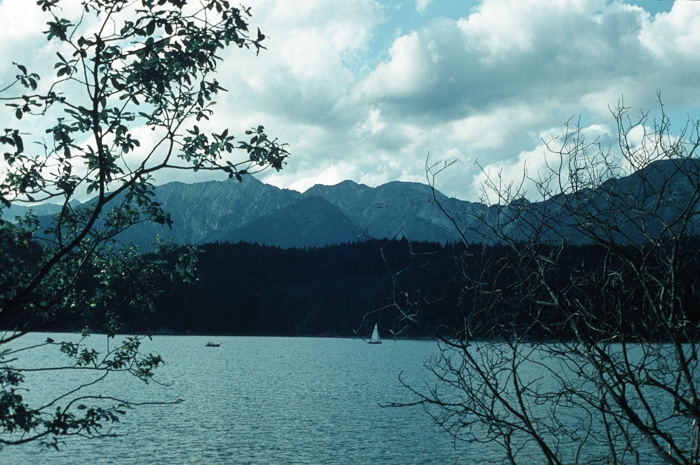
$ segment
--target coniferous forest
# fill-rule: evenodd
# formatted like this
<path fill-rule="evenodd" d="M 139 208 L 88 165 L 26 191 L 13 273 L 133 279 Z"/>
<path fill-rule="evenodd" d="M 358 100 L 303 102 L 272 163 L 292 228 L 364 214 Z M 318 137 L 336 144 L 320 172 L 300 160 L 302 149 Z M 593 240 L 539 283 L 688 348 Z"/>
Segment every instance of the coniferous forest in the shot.
<path fill-rule="evenodd" d="M 404 240 L 389 242 L 371 241 L 305 249 L 285 249 L 246 243 L 215 243 L 201 246 L 198 263 L 199 275 L 196 283 L 186 285 L 163 283 L 165 291 L 156 303 L 157 311 L 148 315 L 132 315 L 127 325 L 158 332 L 244 335 L 367 336 L 376 322 L 387 333 L 391 330 L 398 331 L 395 312 L 391 306 L 395 286 L 394 275 L 402 270 L 400 284 L 414 293 L 431 293 L 446 287 L 454 270 L 450 266 L 451 249 L 435 243 L 412 243 Z M 405 328 L 401 336 L 428 336 L 418 327 Z M 449 299 L 445 299 L 442 310 L 447 314 Z"/>
<path fill-rule="evenodd" d="M 494 321 L 505 332 L 529 325 L 534 311 L 517 295 L 491 306 L 487 312 L 476 291 L 464 276 L 485 262 L 505 263 L 518 261 L 513 251 L 503 246 L 470 246 L 401 240 L 348 243 L 318 248 L 290 249 L 246 243 L 214 243 L 198 246 L 196 281 L 186 284 L 163 277 L 152 287 L 159 292 L 153 312 L 134 311 L 129 300 L 130 289 L 114 288 L 125 295 L 117 324 L 122 332 L 146 332 L 159 334 L 262 335 L 301 336 L 368 337 L 375 323 L 379 325 L 383 337 L 459 337 L 452 333 L 466 318 L 478 327 L 480 318 L 484 320 L 483 327 L 492 328 Z M 604 249 L 591 245 L 569 246 L 561 258 L 561 272 L 551 278 L 563 282 L 573 279 L 566 264 L 584 264 L 584 271 L 599 268 L 605 256 Z M 536 339 L 567 338 L 567 327 L 560 314 L 543 309 L 535 311 L 538 316 L 530 335 Z M 646 326 L 636 319 L 636 304 L 643 299 L 633 293 L 627 293 L 619 300 L 626 309 L 625 331 L 634 335 Z M 488 279 L 505 292 L 518 288 L 517 281 L 522 280 L 515 268 L 499 266 Z M 579 293 L 602 308 L 611 291 L 580 285 Z M 81 320 L 67 318 L 40 329 L 80 331 Z M 100 332 L 108 325 L 115 325 L 109 314 L 99 313 L 90 323 L 89 330 Z M 700 298 L 692 292 L 678 293 L 684 307 L 700 309 Z M 700 261 L 691 261 L 695 267 L 683 273 L 689 290 L 700 269 Z M 17 318 L 8 321 L 16 327 L 33 323 Z M 684 247 L 696 252 L 700 244 L 694 239 Z M 81 284 L 87 291 L 96 284 L 88 280 Z M 496 336 L 485 333 L 470 336 L 485 339 Z M 604 326 L 607 315 L 594 315 Z M 173 263 L 182 251 L 174 250 L 171 256 Z M 528 302 L 538 302 L 537 296 L 531 296 Z M 692 318 L 700 319 L 700 310 Z"/>

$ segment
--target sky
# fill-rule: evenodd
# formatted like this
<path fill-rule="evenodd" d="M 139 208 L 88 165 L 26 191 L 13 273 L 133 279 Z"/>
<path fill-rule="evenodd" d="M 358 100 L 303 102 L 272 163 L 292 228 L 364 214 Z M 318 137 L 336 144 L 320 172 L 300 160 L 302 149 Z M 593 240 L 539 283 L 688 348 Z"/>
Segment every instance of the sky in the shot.
<path fill-rule="evenodd" d="M 242 136 L 245 129 L 262 123 L 270 135 L 287 144 L 291 155 L 283 171 L 266 170 L 257 177 L 275 186 L 303 191 L 315 184 L 335 184 L 347 179 L 374 187 L 392 181 L 426 182 L 425 162 L 455 162 L 435 181 L 441 193 L 467 200 L 478 200 L 485 173 L 501 172 L 506 179 L 519 179 L 525 166 L 530 174 L 542 166 L 549 155 L 543 141 L 563 135 L 567 120 L 580 121 L 586 136 L 613 145 L 617 128 L 610 112 L 623 98 L 633 117 L 644 111 L 659 116 L 659 93 L 676 131 L 700 114 L 700 1 L 518 0 L 303 0 L 248 0 L 243 3 L 252 7 L 251 25 L 267 34 L 266 50 L 259 54 L 233 49 L 225 51 L 217 79 L 230 91 L 219 96 L 215 122 Z M 41 33 L 44 19 L 33 0 L 0 0 L 0 55 L 8 66 L 0 66 L 0 84 L 5 81 L 13 61 L 40 60 L 47 43 Z M 158 182 L 177 180 L 191 182 L 208 179 L 199 174 L 173 174 L 159 177 Z M 0 126 L 7 127 L 11 112 L 0 113 Z"/>

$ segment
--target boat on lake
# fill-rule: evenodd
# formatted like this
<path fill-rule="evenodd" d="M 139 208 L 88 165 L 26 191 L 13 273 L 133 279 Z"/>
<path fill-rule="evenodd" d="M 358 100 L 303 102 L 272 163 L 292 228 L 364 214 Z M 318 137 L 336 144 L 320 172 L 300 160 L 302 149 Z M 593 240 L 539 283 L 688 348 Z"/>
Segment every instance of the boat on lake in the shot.
<path fill-rule="evenodd" d="M 206 343 L 205 347 L 219 347 L 220 345 L 220 343 L 218 343 L 216 344 L 210 341 Z"/>
<path fill-rule="evenodd" d="M 378 327 L 376 323 L 375 325 L 370 340 L 367 342 L 370 344 L 380 344 L 382 343 L 380 337 L 379 338 Z"/>

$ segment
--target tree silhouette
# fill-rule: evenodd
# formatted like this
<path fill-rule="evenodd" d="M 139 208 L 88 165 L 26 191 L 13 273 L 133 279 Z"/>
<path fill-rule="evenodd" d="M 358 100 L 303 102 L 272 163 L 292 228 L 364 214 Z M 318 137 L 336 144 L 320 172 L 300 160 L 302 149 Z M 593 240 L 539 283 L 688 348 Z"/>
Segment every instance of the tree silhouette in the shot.
<path fill-rule="evenodd" d="M 441 355 L 429 363 L 436 382 L 427 388 L 408 386 L 437 422 L 459 440 L 500 445 L 505 463 L 651 463 L 698 464 L 698 425 L 700 421 L 698 347 L 700 341 L 698 283 L 700 274 L 698 220 L 700 196 L 699 125 L 691 121 L 676 137 L 670 133 L 670 123 L 661 106 L 661 119 L 652 121 L 646 113 L 633 122 L 623 104 L 612 112 L 618 128 L 618 151 L 586 139 L 581 127 L 571 126 L 563 137 L 547 142 L 555 161 L 549 163 L 547 172 L 524 176 L 520 184 L 507 183 L 498 176 L 489 178 L 484 188 L 492 203 L 462 216 L 441 207 L 464 239 L 464 251 L 456 255 L 462 292 L 461 300 L 455 303 L 459 324 L 451 326 L 452 338 L 440 337 Z M 539 201 L 525 200 L 524 185 L 535 185 Z M 396 302 L 405 314 L 419 314 L 421 309 Z M 428 171 L 431 182 L 445 166 L 434 165 Z M 481 242 L 467 241 L 467 233 L 481 233 Z"/>
<path fill-rule="evenodd" d="M 164 257 L 175 249 L 171 243 L 158 241 L 155 254 L 144 258 L 135 247 L 119 242 L 119 233 L 140 222 L 170 223 L 170 217 L 153 198 L 152 177 L 162 170 L 217 170 L 236 178 L 269 167 L 281 169 L 288 154 L 284 147 L 266 135 L 262 126 L 250 129 L 243 140 L 236 140 L 227 129 L 210 133 L 201 128 L 213 114 L 214 96 L 225 89 L 214 77 L 222 49 L 232 46 L 260 51 L 265 35 L 249 30 L 250 9 L 232 6 L 226 0 L 209 0 L 193 4 L 180 0 L 85 0 L 74 17 L 68 1 L 41 0 L 37 3 L 47 18 L 46 38 L 55 50 L 55 76 L 42 76 L 16 63 L 16 79 L 0 88 L 0 98 L 12 112 L 17 124 L 45 126 L 45 134 L 29 134 L 20 127 L 3 129 L 0 144 L 5 148 L 0 185 L 0 213 L 12 206 L 48 201 L 60 204 L 60 211 L 45 223 L 30 212 L 16 219 L 4 215 L 0 221 L 0 322 L 7 330 L 0 339 L 0 444 L 9 445 L 38 440 L 56 448 L 61 436 L 74 435 L 93 437 L 108 434 L 104 426 L 117 420 L 130 401 L 85 394 L 85 389 L 115 373 L 127 372 L 147 382 L 163 360 L 158 354 L 141 354 L 139 337 L 128 338 L 119 343 L 111 341 L 124 328 L 121 316 L 124 312 L 149 312 L 160 289 L 153 284 L 163 275 L 176 280 L 194 280 L 195 256 L 183 252 L 173 266 Z M 70 369 L 92 374 L 89 380 L 55 393 L 51 400 L 31 406 L 25 401 L 25 377 L 28 372 Z M 108 335 L 102 352 L 80 340 L 56 341 L 51 339 L 30 348 L 22 344 L 26 334 L 69 319 L 81 321 L 84 337 L 96 330 Z M 43 346 L 52 346 L 65 355 L 65 364 L 38 367 L 27 364 L 32 352 Z M 79 207 L 72 201 L 83 194 L 93 196 L 91 201 Z M 139 134 L 148 134 L 149 144 L 139 139 Z"/>

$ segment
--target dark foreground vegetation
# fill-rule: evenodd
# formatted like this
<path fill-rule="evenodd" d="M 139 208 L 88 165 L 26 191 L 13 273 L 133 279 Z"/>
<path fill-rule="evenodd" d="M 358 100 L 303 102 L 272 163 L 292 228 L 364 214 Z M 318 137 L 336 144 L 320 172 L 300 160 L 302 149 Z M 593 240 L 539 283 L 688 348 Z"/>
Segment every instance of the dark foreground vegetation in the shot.
<path fill-rule="evenodd" d="M 218 243 L 199 246 L 196 281 L 184 284 L 165 277 L 148 284 L 151 292 L 159 294 L 152 312 L 137 310 L 131 305 L 132 297 L 143 291 L 129 276 L 114 283 L 113 291 L 121 296 L 122 305 L 108 314 L 99 311 L 89 322 L 90 329 L 99 332 L 118 323 L 122 332 L 141 332 L 189 334 L 352 336 L 368 333 L 376 322 L 384 331 L 395 330 L 397 314 L 390 311 L 394 289 L 393 269 L 402 269 L 400 284 L 415 293 L 434 294 L 436 289 L 449 293 L 452 272 L 452 248 L 434 243 L 412 243 L 404 240 L 387 242 L 372 241 L 306 249 L 288 249 L 245 243 Z M 2 323 L 6 329 L 35 327 L 40 330 L 79 331 L 85 323 L 84 316 L 60 318 L 47 325 L 41 321 L 25 319 L 26 314 L 7 319 Z M 432 326 L 451 313 L 451 299 L 441 299 L 423 319 Z M 418 326 L 411 326 L 399 335 L 406 337 L 420 337 L 430 335 Z M 81 286 L 87 294 L 98 284 L 93 277 L 82 281 Z M 181 251 L 175 249 L 167 259 L 175 266 Z M 141 270 L 149 267 L 148 262 L 157 258 L 146 255 Z"/>
<path fill-rule="evenodd" d="M 45 25 L 37 28 L 31 42 L 44 35 L 49 63 L 30 65 L 6 62 L 0 87 L 4 123 L 0 135 L 2 170 L 0 181 L 0 324 L 11 331 L 0 334 L 0 448 L 35 441 L 58 449 L 59 438 L 72 435 L 93 438 L 112 435 L 109 425 L 125 414 L 125 407 L 144 403 L 89 395 L 84 389 L 121 372 L 147 382 L 164 360 L 158 355 L 141 353 L 138 338 L 112 341 L 98 352 L 71 341 L 46 340 L 43 344 L 24 345 L 26 332 L 69 326 L 82 319 L 81 330 L 101 319 L 100 330 L 113 338 L 121 326 L 119 312 L 127 306 L 133 311 L 152 311 L 158 276 L 185 282 L 193 277 L 187 256 L 179 258 L 176 269 L 166 268 L 173 246 L 163 243 L 153 249 L 156 259 L 145 259 L 136 248 L 120 245 L 115 237 L 139 223 L 171 224 L 171 217 L 154 197 L 153 182 L 163 170 L 220 172 L 238 180 L 267 168 L 282 169 L 288 154 L 284 145 L 268 135 L 261 123 L 236 136 L 219 124 L 200 127 L 213 116 L 218 93 L 226 89 L 214 76 L 226 48 L 263 52 L 265 34 L 250 24 L 251 10 L 224 0 L 189 2 L 181 0 L 86 0 L 82 1 L 42 0 L 26 2 L 26 15 L 44 18 Z M 53 371 L 78 370 L 93 380 L 66 386 L 42 386 L 42 398 L 51 400 L 29 402 L 26 392 L 34 387 L 24 376 L 31 370 Z M 46 224 L 30 213 L 17 217 L 8 213 L 11 208 L 50 202 L 58 205 L 58 213 Z M 48 346 L 65 356 L 64 362 L 28 368 L 35 349 Z M 74 201 L 85 194 L 93 199 L 85 206 Z M 150 137 L 139 140 L 145 127 Z"/>
<path fill-rule="evenodd" d="M 133 311 L 130 304 L 135 288 L 117 283 L 112 291 L 123 294 L 118 321 L 100 312 L 89 324 L 92 331 L 101 331 L 103 326 L 113 327 L 116 322 L 124 332 L 177 334 L 261 335 L 367 337 L 376 322 L 386 336 L 496 339 L 529 326 L 530 340 L 573 339 L 571 329 L 561 312 L 522 307 L 544 300 L 545 296 L 532 296 L 527 300 L 503 298 L 492 304 L 482 302 L 477 292 L 460 280 L 459 269 L 474 269 L 484 263 L 510 263 L 514 266 L 494 268 L 487 280 L 504 294 L 518 291 L 523 279 L 516 266 L 520 254 L 505 246 L 471 246 L 468 254 L 462 244 L 414 243 L 401 241 L 370 241 L 307 249 L 285 249 L 246 243 L 216 243 L 201 246 L 198 256 L 198 280 L 185 284 L 163 278 L 151 288 L 159 294 L 153 312 Z M 559 269 L 551 277 L 558 288 L 575 281 L 580 300 L 588 302 L 592 311 L 588 321 L 597 338 L 623 338 L 628 341 L 650 337 L 648 322 L 643 320 L 643 287 L 630 285 L 634 271 L 631 267 L 620 267 L 621 279 L 617 285 L 601 288 L 593 278 L 588 283 L 580 279 L 589 270 L 591 278 L 606 262 L 606 251 L 600 246 L 576 245 L 559 252 Z M 686 260 L 675 291 L 679 307 L 687 309 L 692 325 L 700 321 L 700 297 L 693 291 L 700 271 L 700 260 Z M 85 320 L 67 317 L 41 329 L 72 331 L 81 330 Z M 453 331 L 465 320 L 471 321 L 472 328 L 483 328 L 482 332 L 464 336 Z M 700 248 L 700 241 L 694 239 L 681 246 L 679 253 L 696 255 Z M 619 301 L 620 313 L 607 314 L 605 301 Z M 25 327 L 39 323 L 15 318 L 11 324 Z M 89 278 L 81 284 L 87 293 L 96 282 Z M 169 259 L 173 266 L 180 253 L 174 250 Z M 651 260 L 640 255 L 639 260 Z"/>

